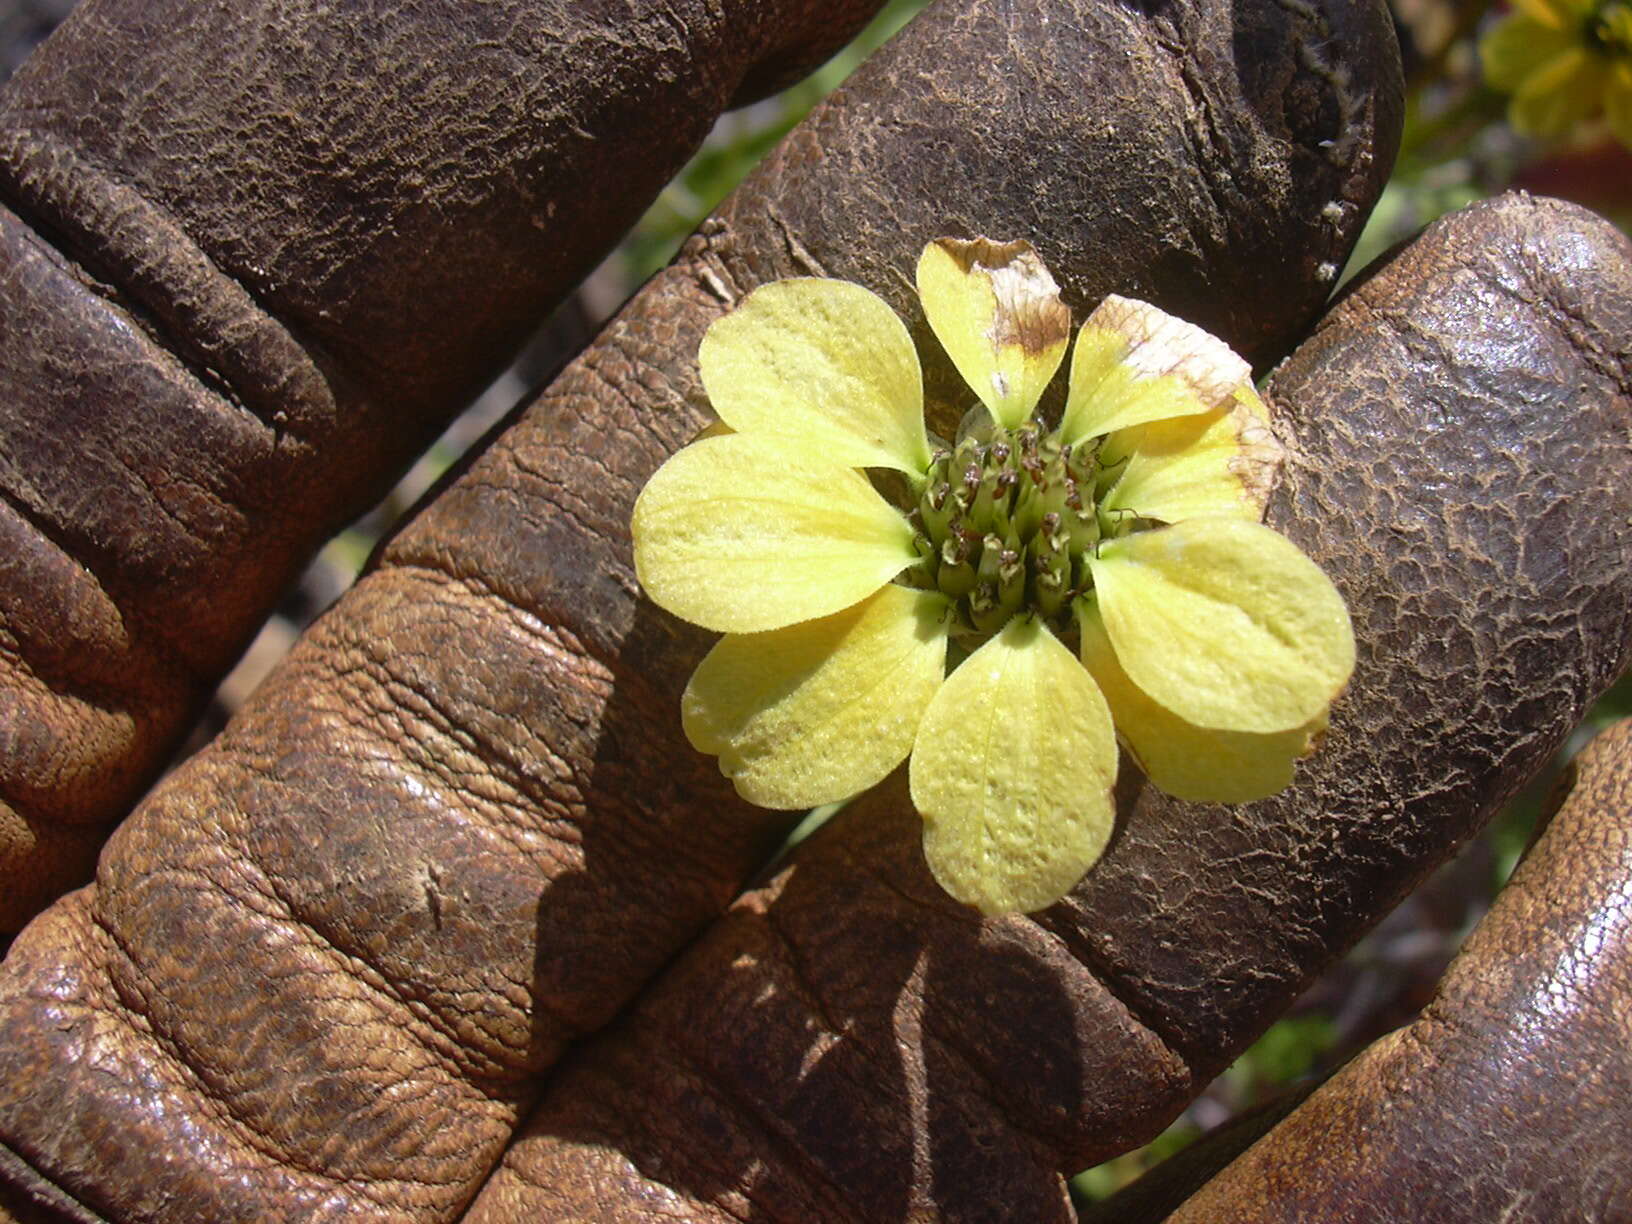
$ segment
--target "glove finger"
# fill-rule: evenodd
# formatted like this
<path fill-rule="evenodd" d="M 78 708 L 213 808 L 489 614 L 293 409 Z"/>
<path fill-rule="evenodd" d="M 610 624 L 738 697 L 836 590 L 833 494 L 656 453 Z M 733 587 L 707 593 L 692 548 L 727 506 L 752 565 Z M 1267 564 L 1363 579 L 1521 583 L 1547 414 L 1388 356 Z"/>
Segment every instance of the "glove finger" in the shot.
<path fill-rule="evenodd" d="M 534 3 L 292 6 L 272 0 L 217 6 L 170 0 L 88 0 L 11 82 L 0 104 L 0 379 L 7 389 L 0 438 L 0 932 L 16 929 L 53 896 L 86 879 L 105 833 L 151 781 L 249 636 L 319 543 L 367 508 L 636 217 L 699 142 L 746 75 L 812 66 L 882 1 L 743 0 L 602 6 Z"/>
<path fill-rule="evenodd" d="M 1446 974 L 1435 996 L 1418 1019 L 1368 1048 L 1169 1217 L 1175 1223 L 1329 1219 L 1542 1221 L 1615 1218 L 1632 1195 L 1632 1145 L 1623 1122 L 1632 1084 L 1628 1015 L 1632 973 L 1620 951 L 1628 924 L 1625 900 L 1632 883 L 1632 719 L 1597 736 L 1572 767 L 1575 783 L 1566 802 Z"/>

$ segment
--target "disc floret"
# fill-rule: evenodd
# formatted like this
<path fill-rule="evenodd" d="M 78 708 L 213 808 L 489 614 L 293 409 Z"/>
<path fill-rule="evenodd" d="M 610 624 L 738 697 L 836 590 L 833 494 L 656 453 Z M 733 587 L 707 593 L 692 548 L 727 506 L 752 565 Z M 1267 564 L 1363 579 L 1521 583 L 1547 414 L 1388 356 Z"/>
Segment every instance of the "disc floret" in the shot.
<path fill-rule="evenodd" d="M 1100 473 L 1096 446 L 1070 444 L 1032 420 L 1011 431 L 992 421 L 984 406 L 971 411 L 955 447 L 937 450 L 909 518 L 916 532 L 913 546 L 922 560 L 901 575 L 905 584 L 941 592 L 953 601 L 953 633 L 972 649 L 997 633 L 1011 616 L 1036 613 L 1061 637 L 1072 633 L 1070 601 L 1091 587 L 1088 557 L 1102 535 L 1093 492 Z"/>

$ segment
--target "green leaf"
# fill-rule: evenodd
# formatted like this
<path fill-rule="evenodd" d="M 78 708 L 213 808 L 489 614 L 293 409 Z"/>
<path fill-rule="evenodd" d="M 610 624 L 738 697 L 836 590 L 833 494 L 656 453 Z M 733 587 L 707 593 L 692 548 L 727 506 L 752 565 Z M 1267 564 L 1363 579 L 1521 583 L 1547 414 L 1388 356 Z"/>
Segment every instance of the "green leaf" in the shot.
<path fill-rule="evenodd" d="M 1101 855 L 1113 828 L 1114 810 L 1111 793 L 1117 769 L 1117 748 L 1106 703 L 1081 663 L 1034 617 L 1017 617 L 953 671 L 930 704 L 919 730 L 910 765 L 911 797 L 925 820 L 924 849 L 931 872 L 950 895 L 989 914 L 1035 911 L 1063 897 Z"/>
<path fill-rule="evenodd" d="M 1200 727 L 1265 734 L 1295 730 L 1317 718 L 1345 686 L 1354 665 L 1354 640 L 1346 606 L 1326 575 L 1289 540 L 1261 524 L 1227 518 L 1199 518 L 1105 542 L 1090 563 L 1100 611 L 1117 658 L 1134 684 L 1171 713 Z"/>
<path fill-rule="evenodd" d="M 749 294 L 737 308 L 711 325 L 699 350 L 700 375 L 716 413 L 737 432 L 783 435 L 795 438 L 806 453 L 842 466 L 895 468 L 922 477 L 930 458 L 923 423 L 922 380 L 918 357 L 903 323 L 883 300 L 862 287 L 837 279 L 797 278 L 767 284 Z"/>
<path fill-rule="evenodd" d="M 1327 723 L 1324 712 L 1310 723 L 1289 732 L 1258 734 L 1202 728 L 1188 723 L 1152 700 L 1130 680 L 1116 657 L 1094 601 L 1086 599 L 1078 604 L 1082 660 L 1100 688 L 1111 711 L 1118 737 L 1153 784 L 1164 792 L 1187 801 L 1237 804 L 1254 801 L 1278 793 L 1293 781 L 1295 761 L 1308 754 Z"/>
<path fill-rule="evenodd" d="M 728 632 L 758 632 L 833 613 L 869 595 L 915 560 L 912 527 L 855 470 L 813 462 L 793 438 L 745 434 L 706 438 L 679 451 L 654 474 L 636 501 L 632 524 L 636 573 L 650 598 L 674 614 L 709 629 Z"/>
<path fill-rule="evenodd" d="M 764 807 L 793 810 L 842 800 L 873 786 L 908 756 L 924 711 L 943 680 L 950 604 L 943 596 L 891 584 L 855 606 L 829 616 L 762 633 L 725 636 L 699 665 L 682 699 L 683 725 L 693 747 L 720 757 L 719 766 L 743 798 Z"/>
<path fill-rule="evenodd" d="M 1070 312 L 1060 299 L 1058 286 L 1029 243 L 1022 241 L 1001 244 L 982 238 L 966 241 L 944 238 L 927 245 L 917 267 L 917 286 L 927 321 L 956 368 L 999 423 L 1012 430 L 1029 418 L 1064 356 L 1070 336 Z"/>

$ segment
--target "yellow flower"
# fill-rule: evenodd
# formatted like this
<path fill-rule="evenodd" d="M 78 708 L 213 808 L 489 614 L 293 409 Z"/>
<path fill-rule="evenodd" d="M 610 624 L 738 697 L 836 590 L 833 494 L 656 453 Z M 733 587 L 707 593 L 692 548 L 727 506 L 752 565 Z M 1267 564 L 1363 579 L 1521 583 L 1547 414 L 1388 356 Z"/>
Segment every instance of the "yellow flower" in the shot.
<path fill-rule="evenodd" d="M 907 329 L 882 300 L 855 284 L 794 278 L 759 288 L 709 330 L 698 355 L 704 386 L 726 429 L 680 450 L 650 479 L 633 512 L 636 571 L 649 596 L 679 617 L 726 634 L 697 668 L 682 701 L 684 731 L 752 803 L 793 810 L 846 799 L 874 785 L 910 755 L 911 797 L 925 820 L 925 858 L 948 893 L 989 913 L 1035 910 L 1061 897 L 1100 856 L 1112 830 L 1118 735 L 1155 784 L 1185 798 L 1241 803 L 1284 788 L 1352 671 L 1354 650 L 1347 610 L 1329 580 L 1293 544 L 1258 521 L 1281 456 L 1244 362 L 1213 336 L 1141 302 L 1111 297 L 1092 313 L 1077 336 L 1064 410 L 1051 430 L 1035 414 L 1070 342 L 1071 319 L 1052 278 L 1028 243 L 940 240 L 927 246 L 916 273 L 928 325 L 978 398 L 951 445 L 932 444 L 924 429 L 921 369 Z"/>
<path fill-rule="evenodd" d="M 1516 10 L 1498 21 L 1479 43 L 1486 78 L 1495 89 L 1512 93 L 1508 117 L 1515 128 L 1537 136 L 1558 136 L 1602 111 L 1618 140 L 1632 148 L 1632 0 L 1516 0 Z"/>

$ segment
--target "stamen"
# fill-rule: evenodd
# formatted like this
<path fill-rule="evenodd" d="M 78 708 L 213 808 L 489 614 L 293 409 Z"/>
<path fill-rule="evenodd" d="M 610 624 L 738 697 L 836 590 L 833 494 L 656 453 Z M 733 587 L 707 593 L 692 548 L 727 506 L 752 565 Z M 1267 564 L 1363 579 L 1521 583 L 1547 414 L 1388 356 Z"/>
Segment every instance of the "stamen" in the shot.
<path fill-rule="evenodd" d="M 901 580 L 938 589 L 954 601 L 959 635 L 983 640 L 998 632 L 1011 617 L 1029 611 L 1042 617 L 1063 638 L 1074 634 L 1071 601 L 1092 587 L 1087 561 L 1103 535 L 1094 493 L 1103 478 L 1098 443 L 1067 444 L 1032 420 L 1009 432 L 998 425 L 982 410 L 965 417 L 955 447 L 939 449 L 924 476 L 920 494 L 907 514 L 924 543 L 914 542 L 920 559 Z M 1117 533 L 1139 525 L 1137 515 L 1117 510 Z"/>

